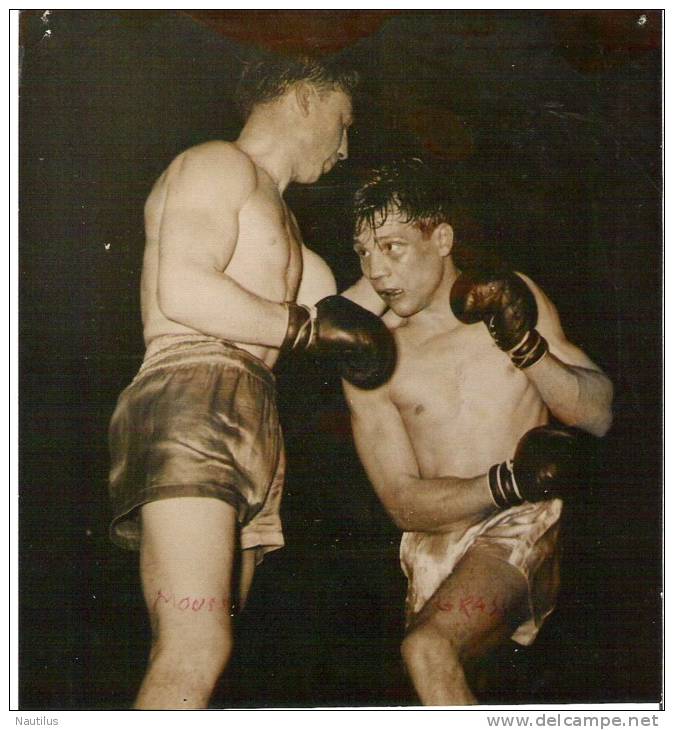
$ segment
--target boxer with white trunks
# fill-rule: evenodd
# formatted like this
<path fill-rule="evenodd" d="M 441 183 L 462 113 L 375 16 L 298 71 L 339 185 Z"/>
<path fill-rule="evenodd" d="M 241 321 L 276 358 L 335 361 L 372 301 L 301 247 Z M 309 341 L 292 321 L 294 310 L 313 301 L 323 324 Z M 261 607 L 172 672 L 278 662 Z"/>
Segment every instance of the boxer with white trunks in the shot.
<path fill-rule="evenodd" d="M 583 491 L 577 458 L 579 429 L 600 437 L 611 425 L 612 384 L 602 371 L 564 335 L 555 307 L 532 280 L 507 270 L 466 269 L 459 230 L 455 235 L 453 203 L 441 178 L 431 164 L 415 158 L 393 161 L 372 170 L 355 195 L 355 248 L 363 272 L 390 310 L 383 317 L 395 335 L 399 357 L 393 376 L 381 387 L 362 392 L 345 383 L 356 447 L 372 485 L 391 518 L 402 531 L 401 564 L 408 579 L 407 632 L 402 644 L 403 659 L 423 705 L 464 705 L 478 702 L 465 673 L 469 663 L 510 637 L 525 644 L 532 642 L 545 616 L 553 609 L 559 581 L 557 555 L 561 501 Z M 548 425 L 553 415 L 565 428 Z"/>

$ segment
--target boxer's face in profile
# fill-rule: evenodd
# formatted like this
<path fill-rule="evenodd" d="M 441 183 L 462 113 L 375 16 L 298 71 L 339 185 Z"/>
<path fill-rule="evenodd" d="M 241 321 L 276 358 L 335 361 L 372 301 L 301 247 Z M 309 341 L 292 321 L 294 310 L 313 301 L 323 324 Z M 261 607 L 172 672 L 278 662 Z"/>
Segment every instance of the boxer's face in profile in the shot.
<path fill-rule="evenodd" d="M 439 227 L 427 236 L 414 224 L 403 222 L 398 212 L 388 214 L 385 221 L 373 229 L 368 226 L 361 228 L 355 240 L 354 250 L 359 257 L 363 273 L 386 304 L 400 317 L 408 317 L 428 307 L 435 295 L 443 278 L 445 257 L 450 252 L 446 243 L 440 240 Z"/>
<path fill-rule="evenodd" d="M 302 158 L 300 162 L 300 173 L 297 178 L 297 182 L 312 183 L 331 170 L 339 160 L 345 160 L 348 155 L 348 130 L 353 120 L 351 98 L 340 89 L 322 94 L 315 92 L 307 101 L 307 115 L 303 118 L 305 127 L 304 142 L 302 146 Z"/>

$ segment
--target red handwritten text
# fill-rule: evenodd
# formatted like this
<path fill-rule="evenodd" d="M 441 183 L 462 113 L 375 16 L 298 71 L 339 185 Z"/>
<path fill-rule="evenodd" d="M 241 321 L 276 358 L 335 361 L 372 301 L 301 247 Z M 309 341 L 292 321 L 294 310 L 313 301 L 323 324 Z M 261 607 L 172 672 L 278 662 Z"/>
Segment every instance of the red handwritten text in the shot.
<path fill-rule="evenodd" d="M 465 596 L 460 598 L 442 599 L 436 601 L 436 607 L 439 611 L 448 612 L 456 611 L 468 617 L 473 615 L 479 613 L 489 616 L 505 616 L 507 608 L 505 601 L 498 598 L 485 599 L 480 596 Z"/>
<path fill-rule="evenodd" d="M 230 601 L 225 598 L 219 599 L 215 597 L 197 597 L 187 596 L 177 597 L 171 592 L 165 592 L 159 589 L 153 603 L 153 609 L 164 606 L 169 606 L 176 610 L 186 612 L 211 612 L 219 610 L 224 610 L 231 611 L 232 607 Z"/>

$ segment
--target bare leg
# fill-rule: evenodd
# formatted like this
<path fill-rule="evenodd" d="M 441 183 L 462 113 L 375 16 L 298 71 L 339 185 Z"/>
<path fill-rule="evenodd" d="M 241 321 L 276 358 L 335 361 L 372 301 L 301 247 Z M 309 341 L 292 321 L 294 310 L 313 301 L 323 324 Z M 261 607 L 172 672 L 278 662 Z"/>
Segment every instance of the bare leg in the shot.
<path fill-rule="evenodd" d="M 527 589 L 525 578 L 511 566 L 483 551 L 475 548 L 463 558 L 452 575 L 447 578 L 420 612 L 414 618 L 402 646 L 402 654 L 416 690 L 424 705 L 461 705 L 476 704 L 476 699 L 466 680 L 465 667 L 468 662 L 481 656 L 508 638 L 523 617 L 522 608 Z"/>
<path fill-rule="evenodd" d="M 238 601 L 238 608 L 241 612 L 245 607 L 253 579 L 256 565 L 255 561 L 256 553 L 256 549 L 248 549 L 241 552 L 240 575 Z"/>
<path fill-rule="evenodd" d="M 148 668 L 135 704 L 137 709 L 190 709 L 206 707 L 212 691 L 230 656 L 232 644 L 231 614 L 231 581 L 236 542 L 236 511 L 229 505 L 217 499 L 186 497 L 152 502 L 142 507 L 143 533 L 141 549 L 141 580 L 153 631 L 153 639 Z"/>

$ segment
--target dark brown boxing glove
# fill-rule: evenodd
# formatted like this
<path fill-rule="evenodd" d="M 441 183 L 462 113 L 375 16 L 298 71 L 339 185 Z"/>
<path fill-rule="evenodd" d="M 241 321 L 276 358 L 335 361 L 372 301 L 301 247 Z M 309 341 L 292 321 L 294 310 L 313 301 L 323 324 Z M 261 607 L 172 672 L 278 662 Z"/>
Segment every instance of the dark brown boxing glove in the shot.
<path fill-rule="evenodd" d="M 450 294 L 450 306 L 456 318 L 467 325 L 482 321 L 487 327 L 490 334 L 499 348 L 507 353 L 515 366 L 522 369 L 532 366 L 542 358 L 548 350 L 547 342 L 535 328 L 538 314 L 534 295 L 526 284 L 517 274 L 510 272 L 497 274 L 486 272 L 463 272 L 455 281 Z"/>
<path fill-rule="evenodd" d="M 569 497 L 578 482 L 581 453 L 578 438 L 572 431 L 550 426 L 541 426 L 530 430 L 523 435 L 518 444 L 512 460 L 492 466 L 489 471 L 489 484 L 493 500 L 498 507 L 505 508 L 527 502 L 536 502 L 559 497 Z"/>
<path fill-rule="evenodd" d="M 312 308 L 288 302 L 289 317 L 286 337 L 282 347 L 282 351 L 304 351 L 311 355 L 332 360 L 338 363 L 342 377 L 357 387 L 364 389 L 375 389 L 387 382 L 395 368 L 397 357 L 395 342 L 393 336 L 380 318 L 342 296 L 335 295 L 322 299 Z"/>

